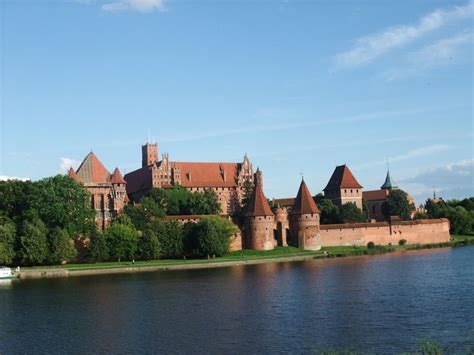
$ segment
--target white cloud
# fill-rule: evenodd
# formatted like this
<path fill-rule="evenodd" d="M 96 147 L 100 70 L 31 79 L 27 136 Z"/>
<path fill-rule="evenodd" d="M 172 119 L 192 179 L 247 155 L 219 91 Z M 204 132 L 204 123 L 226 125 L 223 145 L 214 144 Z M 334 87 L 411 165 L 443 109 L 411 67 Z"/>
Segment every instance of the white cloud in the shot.
<path fill-rule="evenodd" d="M 0 175 L 0 181 L 16 180 L 23 181 L 27 181 L 31 179 L 23 177 L 18 177 L 8 176 Z"/>
<path fill-rule="evenodd" d="M 453 21 L 469 18 L 473 15 L 474 9 L 474 1 L 472 0 L 465 6 L 458 6 L 448 9 L 439 9 L 421 18 L 417 25 L 402 25 L 388 28 L 381 32 L 362 37 L 356 40 L 353 48 L 336 56 L 336 66 L 340 68 L 349 68 L 369 63 L 392 49 L 401 47 Z"/>
<path fill-rule="evenodd" d="M 77 169 L 80 163 L 79 161 L 71 158 L 67 158 L 61 157 L 60 160 L 59 172 L 64 174 L 65 173 L 72 167 L 75 171 Z"/>
<path fill-rule="evenodd" d="M 155 10 L 160 11 L 165 11 L 166 9 L 165 4 L 165 0 L 117 0 L 119 1 L 104 4 L 101 9 L 108 12 L 119 12 L 127 10 L 134 10 L 143 13 L 149 13 L 155 11 Z"/>

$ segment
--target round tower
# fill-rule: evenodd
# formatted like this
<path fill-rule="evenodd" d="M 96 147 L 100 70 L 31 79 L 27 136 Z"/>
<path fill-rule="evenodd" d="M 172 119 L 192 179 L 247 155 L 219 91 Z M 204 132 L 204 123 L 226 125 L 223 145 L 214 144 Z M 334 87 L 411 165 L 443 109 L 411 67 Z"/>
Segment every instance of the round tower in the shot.
<path fill-rule="evenodd" d="M 276 242 L 274 237 L 275 217 L 264 195 L 262 185 L 262 174 L 258 168 L 255 177 L 255 187 L 248 203 L 244 214 L 245 232 L 245 243 L 244 247 L 248 249 L 259 250 L 270 250 L 274 249 Z"/>
<path fill-rule="evenodd" d="M 285 208 L 278 207 L 273 210 L 275 216 L 275 220 L 277 237 L 277 244 L 281 246 L 288 246 L 287 233 L 287 231 L 289 228 L 288 213 L 286 209 L 287 208 Z"/>
<path fill-rule="evenodd" d="M 309 191 L 303 179 L 302 181 L 294 205 L 291 211 L 289 220 L 291 237 L 291 244 L 298 247 L 303 250 L 321 250 L 320 231 L 320 212 Z"/>

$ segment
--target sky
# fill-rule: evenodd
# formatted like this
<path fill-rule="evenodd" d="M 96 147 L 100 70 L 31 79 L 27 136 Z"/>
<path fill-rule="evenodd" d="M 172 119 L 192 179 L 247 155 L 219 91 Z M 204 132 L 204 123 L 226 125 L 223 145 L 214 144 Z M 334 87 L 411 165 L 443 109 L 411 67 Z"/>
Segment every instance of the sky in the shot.
<path fill-rule="evenodd" d="M 336 165 L 347 164 L 365 190 L 378 189 L 385 180 L 388 159 L 393 179 L 420 204 L 435 191 L 446 199 L 474 196 L 473 93 L 474 1 L 407 0 L 403 1 L 264 1 L 96 0 L 42 1 L 2 0 L 0 4 L 0 85 L 0 176 L 38 179 L 65 172 L 72 164 L 75 168 L 92 149 L 110 172 L 117 166 L 124 174 L 141 167 L 141 147 L 148 139 L 158 142 L 160 154 L 167 151 L 172 161 L 218 161 L 241 162 L 246 152 L 254 166 L 264 171 L 264 193 L 270 198 L 296 196 L 302 174 L 313 195 L 323 190 Z"/>

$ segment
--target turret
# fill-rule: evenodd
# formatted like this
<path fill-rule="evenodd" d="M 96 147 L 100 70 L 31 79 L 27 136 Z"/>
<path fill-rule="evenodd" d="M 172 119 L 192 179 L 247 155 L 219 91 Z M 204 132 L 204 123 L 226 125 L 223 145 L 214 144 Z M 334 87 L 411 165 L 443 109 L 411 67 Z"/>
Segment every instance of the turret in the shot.
<path fill-rule="evenodd" d="M 302 180 L 294 205 L 291 211 L 289 220 L 291 237 L 291 244 L 298 247 L 303 250 L 321 250 L 320 233 L 320 212 L 305 183 L 304 180 Z"/>
<path fill-rule="evenodd" d="M 157 143 L 151 144 L 153 143 L 146 143 L 146 144 L 142 146 L 142 167 L 144 167 L 157 163 L 158 159 L 158 147 Z"/>
<path fill-rule="evenodd" d="M 245 232 L 246 239 L 245 243 L 245 248 L 256 250 L 269 250 L 274 249 L 276 243 L 274 236 L 274 228 L 275 224 L 274 215 L 263 192 L 263 187 L 262 174 L 258 168 L 255 177 L 255 186 L 244 214 Z"/>
<path fill-rule="evenodd" d="M 273 210 L 275 217 L 276 228 L 277 236 L 278 240 L 277 241 L 279 246 L 287 246 L 288 244 L 288 239 L 287 241 L 288 235 L 287 231 L 289 228 L 288 213 L 286 209 L 286 208 L 281 207 L 277 207 L 273 209 Z"/>

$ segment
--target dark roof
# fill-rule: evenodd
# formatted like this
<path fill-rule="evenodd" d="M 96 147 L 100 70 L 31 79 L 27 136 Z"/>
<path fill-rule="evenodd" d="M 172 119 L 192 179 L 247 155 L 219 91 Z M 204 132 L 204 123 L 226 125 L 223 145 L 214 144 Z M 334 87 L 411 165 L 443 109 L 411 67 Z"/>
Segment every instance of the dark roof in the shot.
<path fill-rule="evenodd" d="M 300 185 L 299 190 L 292 209 L 290 214 L 311 214 L 320 212 L 303 179 Z"/>
<path fill-rule="evenodd" d="M 384 183 L 381 187 L 381 189 L 398 189 L 398 185 L 396 185 L 396 184 L 392 178 L 389 171 L 387 169 L 387 173 L 386 178 Z"/>
<path fill-rule="evenodd" d="M 273 199 L 274 204 L 279 206 L 286 207 L 291 207 L 293 206 L 295 202 L 295 198 L 279 198 L 277 199 Z"/>
<path fill-rule="evenodd" d="M 337 166 L 332 175 L 327 185 L 324 189 L 324 191 L 329 190 L 345 188 L 362 188 L 362 187 L 355 178 L 349 168 L 345 165 L 340 165 L 342 166 Z"/>
<path fill-rule="evenodd" d="M 263 192 L 261 179 L 255 179 L 257 180 L 252 194 L 248 203 L 245 211 L 244 216 L 248 217 L 263 216 L 272 216 L 274 215 L 265 196 Z"/>

